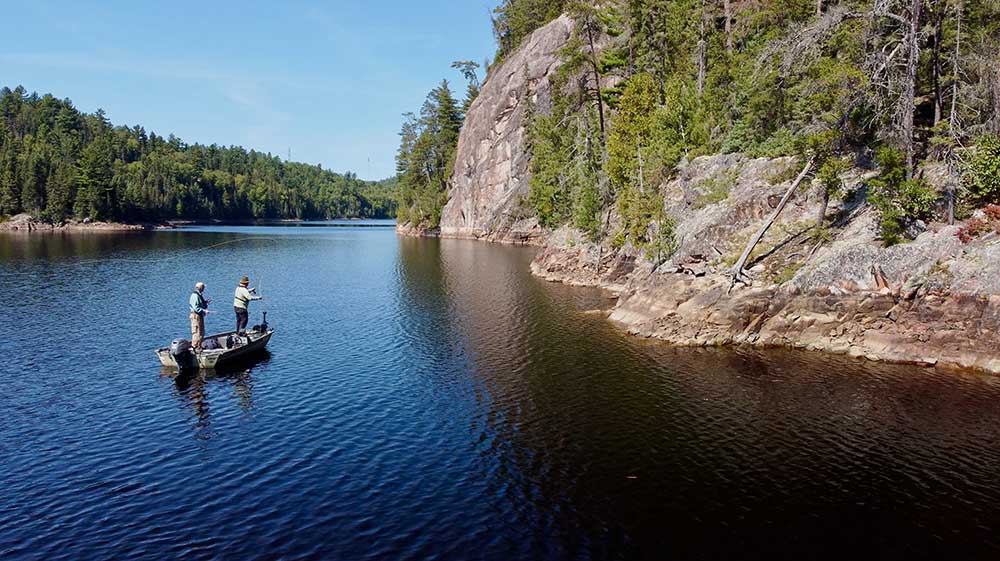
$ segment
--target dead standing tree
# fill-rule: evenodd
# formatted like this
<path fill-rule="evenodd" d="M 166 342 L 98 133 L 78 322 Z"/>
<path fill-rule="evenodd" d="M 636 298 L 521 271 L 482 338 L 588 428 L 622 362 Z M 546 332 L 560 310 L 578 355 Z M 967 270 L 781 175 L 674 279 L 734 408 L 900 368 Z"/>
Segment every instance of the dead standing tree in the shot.
<path fill-rule="evenodd" d="M 914 116 L 922 34 L 920 28 L 923 0 L 875 0 L 870 14 L 872 50 L 866 65 L 873 87 L 873 102 L 877 110 L 875 118 L 888 121 L 895 126 L 885 127 L 883 136 L 894 136 L 905 154 L 907 179 L 912 178 L 916 153 Z"/>
<path fill-rule="evenodd" d="M 697 46 L 697 64 L 698 68 L 697 81 L 697 93 L 700 98 L 703 95 L 707 69 L 707 58 L 706 25 L 706 21 L 705 0 L 702 0 L 701 5 L 700 21 L 699 40 Z"/>
<path fill-rule="evenodd" d="M 959 0 L 955 10 L 956 27 L 954 52 L 952 59 L 952 88 L 949 117 L 948 133 L 953 147 L 948 153 L 948 161 L 949 169 L 953 175 L 958 175 L 959 164 L 953 148 L 959 144 L 960 129 L 957 110 L 959 99 L 959 86 L 961 78 L 960 71 L 960 63 L 962 40 L 962 21 L 964 10 L 964 0 Z M 953 226 L 955 219 L 955 207 L 957 186 L 956 180 L 952 179 L 948 183 L 946 189 L 946 211 L 948 224 Z"/>
<path fill-rule="evenodd" d="M 730 0 L 723 0 L 724 12 L 724 27 L 726 47 L 727 55 L 732 56 L 734 48 L 733 45 L 732 22 L 732 8 Z"/>
<path fill-rule="evenodd" d="M 914 121 L 917 75 L 920 56 L 920 23 L 922 0 L 910 0 L 909 31 L 907 36 L 908 50 L 908 57 L 903 97 L 900 103 L 900 110 L 902 114 L 902 133 L 906 153 L 908 178 L 913 176 L 915 151 L 914 140 Z"/>
<path fill-rule="evenodd" d="M 952 62 L 952 94 L 949 118 L 949 136 L 954 140 L 958 138 L 958 117 L 956 109 L 958 104 L 959 92 L 959 83 L 961 78 L 959 65 L 961 53 L 962 27 L 962 18 L 964 10 L 964 0 L 959 0 L 956 9 L 956 31 L 954 51 Z"/>

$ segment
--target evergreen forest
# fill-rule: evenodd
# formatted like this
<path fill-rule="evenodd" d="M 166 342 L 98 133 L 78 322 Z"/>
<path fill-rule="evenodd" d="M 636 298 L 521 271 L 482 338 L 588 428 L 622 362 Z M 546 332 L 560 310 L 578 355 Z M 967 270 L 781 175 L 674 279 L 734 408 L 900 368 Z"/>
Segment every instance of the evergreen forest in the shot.
<path fill-rule="evenodd" d="M 56 223 L 69 219 L 129 222 L 150 222 L 174 219 L 287 219 L 392 218 L 395 212 L 394 180 L 379 182 L 361 181 L 354 173 L 337 174 L 316 165 L 283 161 L 277 156 L 235 146 L 188 144 L 173 135 L 160 136 L 139 126 L 114 126 L 101 109 L 91 114 L 78 111 L 69 100 L 4 87 L 0 92 L 0 217 L 24 213 Z"/>
<path fill-rule="evenodd" d="M 531 193 L 524 206 L 547 228 L 569 223 L 597 240 L 606 238 L 640 247 L 669 243 L 671 225 L 656 186 L 673 177 L 684 162 L 700 155 L 738 152 L 753 157 L 799 156 L 814 161 L 812 176 L 836 196 L 838 174 L 851 166 L 879 170 L 868 200 L 875 207 L 885 243 L 897 243 L 906 224 L 919 219 L 956 220 L 969 215 L 973 209 L 1000 202 L 1000 4 L 988 0 L 526 0 L 504 0 L 491 14 L 497 48 L 493 68 L 538 28 L 565 13 L 574 20 L 574 34 L 561 53 L 563 63 L 551 78 L 554 92 L 551 111 L 532 115 L 530 124 Z M 399 161 L 402 216 L 433 227 L 445 197 L 462 110 L 443 84 L 431 94 L 419 116 L 410 116 L 403 126 Z M 929 162 L 943 163 L 957 179 L 950 186 L 932 186 L 924 178 L 922 168 Z M 607 216 L 614 210 L 620 219 L 609 232 Z M 469 92 L 474 95 L 478 82 L 473 74 Z"/>

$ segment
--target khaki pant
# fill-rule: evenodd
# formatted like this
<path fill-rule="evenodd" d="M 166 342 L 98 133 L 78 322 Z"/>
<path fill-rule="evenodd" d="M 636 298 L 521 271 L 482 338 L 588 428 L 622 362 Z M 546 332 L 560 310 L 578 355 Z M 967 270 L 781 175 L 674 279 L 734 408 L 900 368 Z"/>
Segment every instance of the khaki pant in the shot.
<path fill-rule="evenodd" d="M 191 342 L 193 347 L 199 350 L 205 333 L 204 316 L 192 312 L 190 315 L 192 338 Z"/>

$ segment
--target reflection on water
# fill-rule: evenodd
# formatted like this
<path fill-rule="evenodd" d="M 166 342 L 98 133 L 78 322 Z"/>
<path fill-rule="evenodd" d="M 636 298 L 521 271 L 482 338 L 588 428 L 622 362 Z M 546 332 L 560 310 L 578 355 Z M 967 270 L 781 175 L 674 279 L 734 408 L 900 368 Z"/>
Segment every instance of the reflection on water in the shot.
<path fill-rule="evenodd" d="M 236 364 L 223 370 L 191 370 L 179 371 L 173 368 L 161 367 L 160 374 L 162 378 L 171 379 L 174 384 L 173 392 L 179 403 L 190 409 L 194 417 L 192 427 L 195 438 L 199 440 L 208 440 L 214 436 L 211 427 L 211 417 L 210 392 L 228 392 L 234 397 L 245 420 L 251 418 L 254 407 L 253 395 L 254 381 L 253 373 L 254 367 L 266 365 L 270 358 L 270 354 L 265 352 L 253 359 Z"/>
<path fill-rule="evenodd" d="M 601 292 L 525 280 L 530 253 L 514 254 L 507 248 L 460 241 L 401 240 L 404 298 L 421 297 L 424 323 L 410 323 L 413 335 L 433 350 L 459 339 L 464 372 L 474 381 L 475 409 L 467 434 L 484 461 L 481 474 L 491 495 L 501 497 L 514 523 L 530 525 L 542 539 L 526 555 L 543 551 L 545 556 L 574 557 L 580 552 L 661 558 L 840 558 L 864 553 L 885 558 L 959 556 L 1000 549 L 994 521 L 1000 520 L 1000 486 L 991 474 L 1000 472 L 998 380 L 976 375 L 868 363 L 820 354 L 780 351 L 678 349 L 625 336 L 606 322 L 582 311 L 610 305 Z"/>
<path fill-rule="evenodd" d="M 180 558 L 189 559 L 845 559 L 986 559 L 999 557 L 1000 379 L 927 369 L 879 365 L 813 353 L 676 348 L 626 336 L 590 310 L 611 306 L 607 293 L 541 282 L 527 272 L 533 250 L 462 241 L 400 238 L 384 228 L 219 227 L 117 236 L 0 237 L 0 292 L 12 303 L 0 345 L 6 362 L 0 374 L 2 486 L 0 504 L 0 557 L 18 559 Z M 266 358 L 233 370 L 179 375 L 160 369 L 151 350 L 187 332 L 186 298 L 194 279 L 207 281 L 209 295 L 224 303 L 243 273 L 263 282 L 267 301 L 253 305 L 278 328 Z M 220 331 L 232 321 L 224 304 L 207 330 Z"/>

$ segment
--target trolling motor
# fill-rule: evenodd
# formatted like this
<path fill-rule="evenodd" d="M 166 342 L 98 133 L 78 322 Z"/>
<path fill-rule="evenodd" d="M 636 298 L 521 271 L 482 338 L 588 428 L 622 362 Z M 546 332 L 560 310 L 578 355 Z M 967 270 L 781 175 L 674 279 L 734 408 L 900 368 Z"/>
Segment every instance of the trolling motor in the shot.
<path fill-rule="evenodd" d="M 253 326 L 252 331 L 259 333 L 266 333 L 269 328 L 267 321 L 267 313 L 266 310 L 263 314 L 263 323 Z"/>

